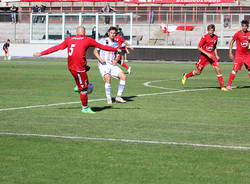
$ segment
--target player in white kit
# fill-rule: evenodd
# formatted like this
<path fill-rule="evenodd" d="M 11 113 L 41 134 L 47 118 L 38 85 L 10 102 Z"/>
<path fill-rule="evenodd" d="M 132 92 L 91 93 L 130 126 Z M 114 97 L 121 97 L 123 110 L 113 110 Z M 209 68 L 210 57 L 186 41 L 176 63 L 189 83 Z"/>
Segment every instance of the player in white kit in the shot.
<path fill-rule="evenodd" d="M 111 91 L 111 77 L 118 79 L 120 79 L 120 83 L 119 83 L 117 95 L 115 99 L 116 102 L 122 103 L 126 103 L 126 101 L 121 97 L 125 87 L 126 81 L 126 76 L 122 70 L 116 65 L 119 58 L 118 57 L 117 53 L 103 50 L 95 48 L 94 50 L 94 54 L 97 58 L 99 60 L 98 65 L 100 73 L 103 78 L 105 82 L 105 91 L 107 99 L 107 104 L 112 104 Z M 118 47 L 118 43 L 115 42 L 114 39 L 117 33 L 117 28 L 115 27 L 110 27 L 108 31 L 108 37 L 104 38 L 102 38 L 99 42 L 99 43 L 113 47 Z"/>

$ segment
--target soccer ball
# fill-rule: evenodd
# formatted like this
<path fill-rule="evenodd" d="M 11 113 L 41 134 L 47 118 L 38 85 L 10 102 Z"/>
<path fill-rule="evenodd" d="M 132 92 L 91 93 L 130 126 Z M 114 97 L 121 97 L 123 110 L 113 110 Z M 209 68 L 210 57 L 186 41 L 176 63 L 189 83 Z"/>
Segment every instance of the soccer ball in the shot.
<path fill-rule="evenodd" d="M 90 82 L 87 89 L 87 94 L 91 94 L 93 92 L 94 88 L 93 84 Z"/>
<path fill-rule="evenodd" d="M 8 60 L 11 60 L 11 56 L 8 56 Z"/>

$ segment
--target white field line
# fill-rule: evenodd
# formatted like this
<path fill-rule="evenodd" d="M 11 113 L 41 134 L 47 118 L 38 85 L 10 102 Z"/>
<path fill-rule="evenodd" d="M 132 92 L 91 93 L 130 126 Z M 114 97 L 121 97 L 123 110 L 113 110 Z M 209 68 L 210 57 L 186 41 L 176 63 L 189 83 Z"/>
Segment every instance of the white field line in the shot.
<path fill-rule="evenodd" d="M 80 103 L 80 101 L 76 102 L 71 102 L 59 103 L 53 104 L 37 105 L 30 106 L 18 107 L 10 108 L 0 109 L 0 113 L 2 111 L 4 111 L 18 110 L 25 109 L 38 108 L 42 107 L 46 107 L 55 106 L 64 105 Z M 186 92 L 191 92 L 198 91 L 211 90 L 216 88 L 202 88 L 200 89 L 196 89 L 184 90 L 180 90 L 164 92 L 155 93 L 147 94 L 142 94 L 134 95 L 137 97 L 151 96 L 158 95 L 170 94 Z M 89 102 L 103 101 L 107 99 L 103 98 L 100 98 L 102 99 L 97 99 L 89 100 Z"/>
<path fill-rule="evenodd" d="M 184 143 L 172 142 L 161 141 L 143 140 L 124 139 L 106 138 L 99 138 L 89 137 L 71 136 L 63 136 L 55 135 L 37 134 L 19 133 L 1 132 L 0 131 L 0 135 L 7 135 L 20 136 L 39 137 L 55 138 L 68 139 L 88 140 L 95 141 L 103 141 L 118 142 L 131 143 L 150 144 L 172 145 L 188 146 L 197 147 L 219 148 L 222 149 L 231 149 L 246 150 L 250 150 L 250 147 L 240 146 L 231 146 L 219 145 L 201 144 Z"/>
<path fill-rule="evenodd" d="M 155 81 L 151 81 L 143 83 L 144 86 L 149 87 L 162 89 L 173 90 L 178 90 L 180 89 L 168 88 L 157 86 L 150 85 L 151 83 L 156 82 L 169 81 L 167 80 L 157 80 Z"/>
<path fill-rule="evenodd" d="M 4 109 L 0 109 L 0 112 L 3 111 L 17 110 L 24 109 L 36 108 L 43 107 L 57 106 L 62 105 L 75 104 L 80 103 L 82 102 L 78 101 L 76 102 L 70 102 L 60 103 L 52 104 L 40 105 L 28 106 L 22 107 L 8 108 Z M 107 100 L 103 98 L 99 99 L 88 100 L 90 101 L 88 102 L 93 102 Z"/>
<path fill-rule="evenodd" d="M 156 87 L 158 88 L 172 90 L 176 90 L 174 91 L 162 92 L 146 94 L 139 94 L 134 96 L 139 97 L 150 96 L 159 95 L 170 94 L 186 92 L 192 92 L 196 91 L 211 90 L 216 88 L 206 88 L 196 89 L 184 90 L 169 88 L 167 88 L 155 86 L 151 86 L 150 83 L 154 82 L 158 82 L 163 81 L 165 80 L 158 80 L 156 81 L 151 81 L 144 83 L 144 86 L 151 87 L 155 88 Z M 66 105 L 80 103 L 80 101 L 76 102 L 68 102 L 62 103 L 50 104 L 38 105 L 28 106 L 20 107 L 8 108 L 0 109 L 0 112 L 3 111 L 19 110 L 24 109 L 38 108 L 43 107 L 57 106 L 62 105 Z M 102 99 L 94 99 L 87 101 L 90 102 L 103 101 L 107 99 L 103 98 L 100 98 Z"/>

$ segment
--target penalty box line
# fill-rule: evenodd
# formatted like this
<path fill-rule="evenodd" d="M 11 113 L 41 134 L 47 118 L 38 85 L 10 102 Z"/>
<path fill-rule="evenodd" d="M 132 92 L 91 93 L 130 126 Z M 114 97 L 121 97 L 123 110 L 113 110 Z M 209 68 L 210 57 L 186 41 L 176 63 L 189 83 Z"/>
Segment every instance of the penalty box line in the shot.
<path fill-rule="evenodd" d="M 250 147 L 242 146 L 232 146 L 220 145 L 200 144 L 187 143 L 171 142 L 162 141 L 142 140 L 125 139 L 107 138 L 98 138 L 90 137 L 70 136 L 62 136 L 56 135 L 38 134 L 18 133 L 4 132 L 0 132 L 0 135 L 22 136 L 35 137 L 57 138 L 64 139 L 69 139 L 74 140 L 72 139 L 78 140 L 97 141 L 103 141 L 116 142 L 129 143 L 148 144 L 168 145 L 191 146 L 189 147 L 205 147 L 210 148 L 227 149 L 246 150 L 250 150 Z"/>
<path fill-rule="evenodd" d="M 0 113 L 2 111 L 4 111 L 18 110 L 25 109 L 38 108 L 43 107 L 47 107 L 63 105 L 75 104 L 80 103 L 79 101 L 77 102 L 70 102 L 60 103 L 52 104 L 40 105 L 26 106 L 22 107 L 18 107 L 10 108 L 0 109 Z M 191 92 L 198 91 L 211 90 L 216 88 L 200 88 L 202 89 L 198 89 L 182 90 L 170 91 L 166 92 L 162 92 L 146 94 L 142 94 L 134 95 L 137 97 L 151 96 L 158 95 L 170 94 L 186 92 Z M 89 100 L 89 102 L 93 102 L 102 101 L 106 100 L 106 98 L 103 98 L 99 99 L 95 99 Z"/>

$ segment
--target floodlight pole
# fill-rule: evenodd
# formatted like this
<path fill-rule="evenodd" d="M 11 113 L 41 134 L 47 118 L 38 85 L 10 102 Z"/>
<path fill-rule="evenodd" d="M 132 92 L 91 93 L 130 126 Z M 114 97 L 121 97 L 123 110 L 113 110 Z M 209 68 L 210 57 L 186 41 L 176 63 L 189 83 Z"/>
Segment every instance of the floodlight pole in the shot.
<path fill-rule="evenodd" d="M 221 39 L 221 44 L 220 44 L 222 47 L 223 43 L 223 25 L 224 27 L 223 22 L 223 14 L 221 14 L 221 35 L 220 33 Z"/>
<path fill-rule="evenodd" d="M 81 21 L 81 17 L 82 17 L 81 13 L 79 13 L 79 26 L 81 26 L 82 22 Z"/>
<path fill-rule="evenodd" d="M 186 28 L 186 13 L 185 11 L 184 18 L 184 31 L 185 31 L 184 35 L 185 33 L 184 38 L 184 46 L 186 46 L 186 40 L 187 42 L 186 35 L 187 37 Z"/>
<path fill-rule="evenodd" d="M 33 33 L 32 29 L 33 25 L 33 20 L 32 22 L 33 16 L 32 12 L 30 18 L 30 44 L 31 42 Z"/>
<path fill-rule="evenodd" d="M 46 35 L 45 33 L 46 37 L 46 41 L 48 41 L 48 35 L 49 21 L 49 17 L 47 12 L 46 14 Z"/>
<path fill-rule="evenodd" d="M 133 34 L 133 13 L 130 13 L 130 45 L 132 45 L 132 41 L 133 37 L 132 38 Z"/>
<path fill-rule="evenodd" d="M 116 27 L 116 14 L 117 13 L 113 12 L 113 26 Z"/>
<path fill-rule="evenodd" d="M 100 14 L 96 13 L 96 29 L 95 40 L 98 41 L 99 37 L 99 15 Z"/>
<path fill-rule="evenodd" d="M 16 22 L 15 20 L 14 27 L 14 43 L 16 43 Z"/>
<path fill-rule="evenodd" d="M 62 40 L 65 40 L 65 13 L 63 13 L 62 16 Z"/>

